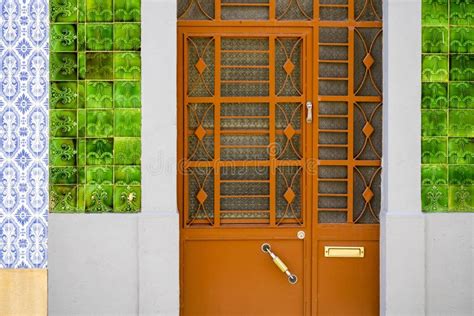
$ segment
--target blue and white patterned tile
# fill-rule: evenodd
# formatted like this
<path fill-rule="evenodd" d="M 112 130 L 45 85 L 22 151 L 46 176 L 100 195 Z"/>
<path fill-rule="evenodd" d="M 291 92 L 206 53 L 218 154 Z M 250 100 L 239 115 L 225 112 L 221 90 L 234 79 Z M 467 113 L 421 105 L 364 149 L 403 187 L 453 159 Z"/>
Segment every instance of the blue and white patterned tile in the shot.
<path fill-rule="evenodd" d="M 46 268 L 47 264 L 48 176 L 48 85 L 49 71 L 48 58 L 49 54 L 48 45 L 48 0 L 1 0 L 0 5 L 1 12 L 0 21 L 0 268 Z"/>

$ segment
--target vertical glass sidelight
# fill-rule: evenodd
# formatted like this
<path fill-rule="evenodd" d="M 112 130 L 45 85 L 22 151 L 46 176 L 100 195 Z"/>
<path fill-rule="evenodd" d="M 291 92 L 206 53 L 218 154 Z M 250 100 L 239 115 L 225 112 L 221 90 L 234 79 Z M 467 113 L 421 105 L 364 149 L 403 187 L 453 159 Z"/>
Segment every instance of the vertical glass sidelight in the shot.
<path fill-rule="evenodd" d="M 141 207 L 141 83 L 141 31 L 140 0 L 50 0 L 51 39 L 50 46 L 50 212 L 139 212 Z"/>
<path fill-rule="evenodd" d="M 349 1 L 344 0 L 319 0 L 319 20 L 326 22 L 319 27 L 318 60 L 318 90 L 317 155 L 318 161 L 317 206 L 319 223 L 375 224 L 379 222 L 382 145 L 382 1 L 374 0 Z"/>
<path fill-rule="evenodd" d="M 474 5 L 468 1 L 439 0 L 435 2 L 424 0 L 422 4 L 422 93 L 421 108 L 422 128 L 421 132 L 422 140 L 422 209 L 426 212 L 464 211 L 474 211 L 474 107 L 472 101 L 474 93 L 474 43 Z"/>

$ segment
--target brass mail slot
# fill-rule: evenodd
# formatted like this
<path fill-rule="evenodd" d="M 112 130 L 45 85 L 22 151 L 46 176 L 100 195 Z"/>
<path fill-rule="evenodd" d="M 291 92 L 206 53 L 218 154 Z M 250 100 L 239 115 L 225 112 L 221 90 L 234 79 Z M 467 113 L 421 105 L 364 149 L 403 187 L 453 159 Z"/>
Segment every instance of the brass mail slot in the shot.
<path fill-rule="evenodd" d="M 364 256 L 364 247 L 356 247 L 336 246 L 326 246 L 324 247 L 325 253 L 325 257 L 330 257 L 349 258 L 363 258 Z"/>

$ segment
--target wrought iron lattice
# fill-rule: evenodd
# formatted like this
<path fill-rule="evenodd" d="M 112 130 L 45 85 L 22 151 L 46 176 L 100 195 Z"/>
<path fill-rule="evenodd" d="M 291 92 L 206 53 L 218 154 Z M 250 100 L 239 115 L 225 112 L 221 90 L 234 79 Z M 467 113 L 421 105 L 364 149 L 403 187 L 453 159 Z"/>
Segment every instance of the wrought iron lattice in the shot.
<path fill-rule="evenodd" d="M 319 20 L 328 22 L 319 27 L 318 46 L 318 93 L 319 97 L 318 112 L 318 122 L 317 153 L 320 166 L 318 172 L 318 190 L 317 203 L 319 223 L 338 223 L 375 224 L 379 222 L 380 202 L 380 183 L 382 144 L 382 22 L 381 1 L 371 0 L 321 0 L 319 7 Z M 338 21 L 336 26 L 334 22 L 329 21 Z"/>
<path fill-rule="evenodd" d="M 193 221 L 191 225 L 263 224 L 271 226 L 305 225 L 305 192 L 311 193 L 305 179 L 309 161 L 313 158 L 317 161 L 315 171 L 314 195 L 311 200 L 317 223 L 378 224 L 380 208 L 380 185 L 382 140 L 382 0 L 216 0 L 208 3 L 203 0 L 182 0 L 178 6 L 178 26 L 183 27 L 184 77 L 183 101 L 184 117 L 190 117 L 189 111 L 195 103 L 210 106 L 207 113 L 209 124 L 200 128 L 197 120 L 184 122 L 188 137 L 183 149 L 185 168 L 214 168 L 214 215 L 212 223 L 203 219 Z M 314 102 L 314 119 L 311 126 L 304 121 L 307 111 L 305 106 L 308 99 Z M 312 30 L 313 53 L 306 53 L 307 38 L 299 33 L 305 28 Z M 200 149 L 199 155 L 189 156 L 195 146 L 207 148 L 208 156 Z M 309 64 L 312 68 L 313 78 L 307 78 L 304 71 Z M 184 195 L 189 194 L 189 180 L 184 179 Z M 313 144 L 309 144 L 307 133 L 312 130 Z M 224 175 L 231 169 L 240 172 L 236 175 Z M 183 206 L 190 215 L 190 203 Z"/>
<path fill-rule="evenodd" d="M 178 5 L 177 12 L 178 19 L 187 20 L 213 20 L 215 12 L 214 11 L 214 0 L 181 0 L 183 1 L 178 1 Z"/>
<path fill-rule="evenodd" d="M 220 33 L 209 36 L 187 36 L 185 40 L 187 56 L 185 83 L 185 123 L 187 136 L 184 148 L 185 188 L 188 199 L 186 203 L 186 226 L 210 225 L 215 226 L 233 224 L 263 224 L 272 226 L 303 225 L 303 169 L 304 117 L 303 104 L 306 99 L 303 87 L 304 36 L 276 36 L 271 34 L 254 36 L 233 36 Z M 213 187 L 209 183 L 210 172 L 202 179 L 196 176 L 194 170 L 212 169 Z M 201 89 L 192 89 L 199 80 L 201 84 Z M 213 191 L 211 206 L 209 189 Z M 205 73 L 211 69 L 213 74 Z"/>
<path fill-rule="evenodd" d="M 205 38 L 188 38 L 188 79 L 189 77 L 188 86 L 188 95 L 191 96 L 203 96 L 202 97 L 214 95 L 214 39 L 210 36 Z"/>

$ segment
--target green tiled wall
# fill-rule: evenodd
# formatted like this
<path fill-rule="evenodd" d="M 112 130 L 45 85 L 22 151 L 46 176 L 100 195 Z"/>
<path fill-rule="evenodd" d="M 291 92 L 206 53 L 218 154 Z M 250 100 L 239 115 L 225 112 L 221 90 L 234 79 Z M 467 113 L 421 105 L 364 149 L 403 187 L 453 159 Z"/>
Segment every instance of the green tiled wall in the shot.
<path fill-rule="evenodd" d="M 138 212 L 141 206 L 141 95 L 141 64 L 140 49 L 141 45 L 140 0 L 50 0 L 50 163 L 50 212 Z"/>
<path fill-rule="evenodd" d="M 422 148 L 422 207 L 424 212 L 474 211 L 474 2 L 470 0 L 422 0 Z"/>

